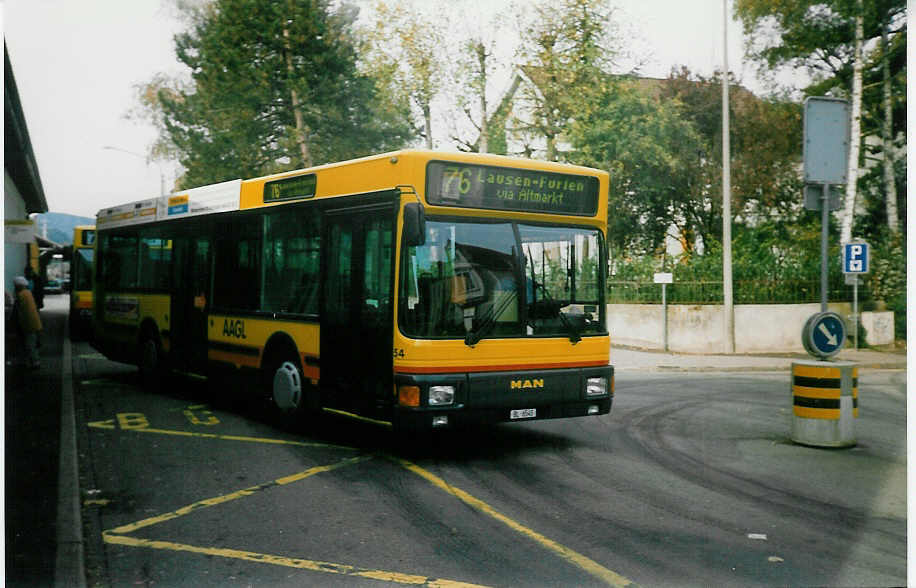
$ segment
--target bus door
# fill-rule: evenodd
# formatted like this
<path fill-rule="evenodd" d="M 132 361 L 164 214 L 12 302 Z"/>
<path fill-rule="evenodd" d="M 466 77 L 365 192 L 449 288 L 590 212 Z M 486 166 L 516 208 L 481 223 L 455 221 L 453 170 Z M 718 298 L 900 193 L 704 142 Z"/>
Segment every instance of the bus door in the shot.
<path fill-rule="evenodd" d="M 323 309 L 321 313 L 321 379 L 325 403 L 333 407 L 388 419 L 392 393 L 392 368 L 393 314 L 394 208 L 388 205 L 329 212 L 326 218 L 325 277 L 323 288 Z"/>
<path fill-rule="evenodd" d="M 172 322 L 171 326 L 172 354 L 176 367 L 199 373 L 204 372 L 207 359 L 208 339 L 207 318 L 210 302 L 210 264 L 211 254 L 209 237 L 195 236 L 187 239 L 181 238 L 175 241 L 175 257 L 173 282 L 174 286 L 171 302 Z"/>

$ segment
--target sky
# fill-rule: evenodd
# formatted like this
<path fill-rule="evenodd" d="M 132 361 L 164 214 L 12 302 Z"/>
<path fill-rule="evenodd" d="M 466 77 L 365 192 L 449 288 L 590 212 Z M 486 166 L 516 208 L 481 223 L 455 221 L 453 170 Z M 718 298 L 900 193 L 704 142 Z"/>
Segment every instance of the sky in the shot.
<path fill-rule="evenodd" d="M 126 119 L 125 114 L 135 106 L 135 87 L 160 72 L 175 76 L 186 73 L 173 54 L 173 36 L 183 29 L 168 1 L 153 0 L 2 0 L 2 26 L 18 90 L 50 211 L 94 217 L 99 209 L 160 194 L 160 181 L 170 189 L 180 171 L 176 162 L 147 161 L 146 155 L 155 138 L 155 130 L 149 125 Z M 642 74 L 664 78 L 675 64 L 686 64 L 697 74 L 708 75 L 722 67 L 723 0 L 615 0 L 621 33 L 629 39 L 628 48 L 644 62 Z M 742 63 L 743 45 L 739 24 L 729 19 L 729 67 L 748 88 L 762 92 L 751 65 Z M 465 0 L 492 9 L 506 4 L 508 0 Z M 440 0 L 417 0 L 429 4 Z M 526 0 L 515 0 L 523 7 Z"/>

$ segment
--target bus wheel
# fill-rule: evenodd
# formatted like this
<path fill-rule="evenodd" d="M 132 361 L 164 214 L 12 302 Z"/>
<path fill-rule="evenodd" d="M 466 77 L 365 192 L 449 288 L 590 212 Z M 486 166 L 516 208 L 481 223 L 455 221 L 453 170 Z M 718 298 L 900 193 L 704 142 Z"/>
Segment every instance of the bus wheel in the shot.
<path fill-rule="evenodd" d="M 151 336 L 146 334 L 140 342 L 138 364 L 141 383 L 144 388 L 148 390 L 154 390 L 159 387 L 162 370 L 158 342 Z"/>
<path fill-rule="evenodd" d="M 301 411 L 304 403 L 302 377 L 298 367 L 291 361 L 283 361 L 276 369 L 273 374 L 272 393 L 271 398 L 276 407 L 284 414 L 293 414 Z"/>
<path fill-rule="evenodd" d="M 266 373 L 270 402 L 278 413 L 282 424 L 296 427 L 309 424 L 318 412 L 316 390 L 303 378 L 301 370 L 296 359 L 281 356 L 277 361 L 273 362 Z"/>

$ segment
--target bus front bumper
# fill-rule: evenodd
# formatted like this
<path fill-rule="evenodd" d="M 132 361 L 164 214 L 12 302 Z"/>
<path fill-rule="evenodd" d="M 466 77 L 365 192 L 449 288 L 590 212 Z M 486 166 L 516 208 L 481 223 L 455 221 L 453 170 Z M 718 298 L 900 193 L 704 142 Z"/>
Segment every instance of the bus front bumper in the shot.
<path fill-rule="evenodd" d="M 608 414 L 612 407 L 614 388 L 614 370 L 612 366 L 504 372 L 426 374 L 422 375 L 396 374 L 395 381 L 398 397 L 393 416 L 395 427 L 407 430 L 420 430 L 475 425 L 575 417 Z M 440 404 L 443 400 L 442 389 L 452 392 L 445 395 L 444 400 L 453 399 L 450 403 Z"/>

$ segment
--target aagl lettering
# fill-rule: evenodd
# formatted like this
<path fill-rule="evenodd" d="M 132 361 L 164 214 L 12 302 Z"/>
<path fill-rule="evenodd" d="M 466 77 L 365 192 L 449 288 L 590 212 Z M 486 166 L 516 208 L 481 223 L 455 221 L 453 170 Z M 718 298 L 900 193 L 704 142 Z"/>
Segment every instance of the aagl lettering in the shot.
<path fill-rule="evenodd" d="M 230 319 L 226 318 L 224 322 L 222 334 L 225 336 L 230 336 L 241 339 L 247 339 L 245 332 L 245 324 L 243 320 L 239 319 Z"/>

